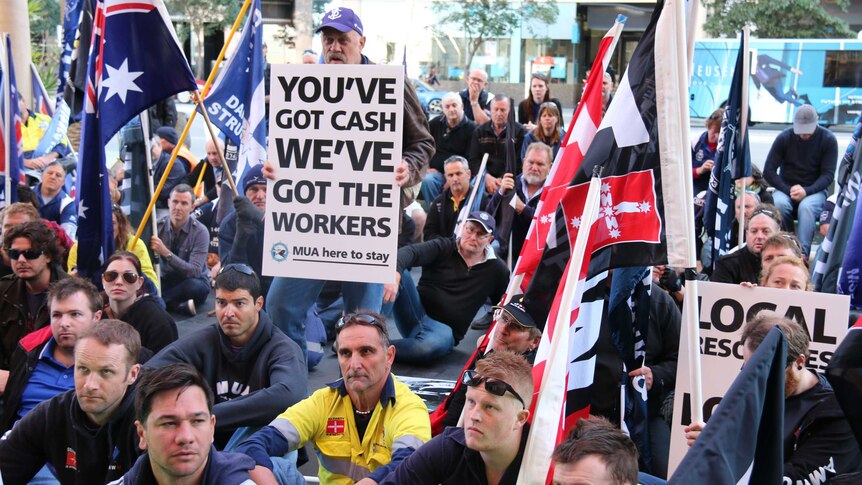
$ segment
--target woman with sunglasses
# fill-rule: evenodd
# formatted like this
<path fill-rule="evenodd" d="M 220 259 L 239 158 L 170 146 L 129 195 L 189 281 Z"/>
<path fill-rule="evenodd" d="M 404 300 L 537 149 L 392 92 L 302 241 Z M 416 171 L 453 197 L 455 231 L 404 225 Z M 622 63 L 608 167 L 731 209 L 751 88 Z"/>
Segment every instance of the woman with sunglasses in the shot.
<path fill-rule="evenodd" d="M 113 254 L 109 259 L 103 270 L 102 277 L 107 304 L 103 312 L 103 319 L 118 319 L 130 324 L 139 332 L 142 345 L 155 353 L 179 338 L 176 323 L 153 296 L 142 291 L 144 280 L 140 263 L 136 255 L 127 251 L 120 251 Z"/>
<path fill-rule="evenodd" d="M 531 131 L 535 129 L 539 123 L 540 119 L 540 107 L 545 103 L 551 102 L 556 106 L 558 113 L 562 113 L 562 107 L 560 101 L 556 98 L 551 98 L 548 75 L 544 73 L 538 72 L 531 75 L 530 93 L 526 99 L 519 103 L 518 110 L 518 122 L 522 124 L 526 130 Z M 559 116 L 560 125 L 565 125 L 561 116 Z"/>
<path fill-rule="evenodd" d="M 528 132 L 523 141 L 521 152 L 521 160 L 525 158 L 527 149 L 532 143 L 540 141 L 552 147 L 554 158 L 558 151 L 565 133 L 562 127 L 562 118 L 558 107 L 553 102 L 546 102 L 541 105 L 539 110 L 538 123 L 533 130 Z"/>

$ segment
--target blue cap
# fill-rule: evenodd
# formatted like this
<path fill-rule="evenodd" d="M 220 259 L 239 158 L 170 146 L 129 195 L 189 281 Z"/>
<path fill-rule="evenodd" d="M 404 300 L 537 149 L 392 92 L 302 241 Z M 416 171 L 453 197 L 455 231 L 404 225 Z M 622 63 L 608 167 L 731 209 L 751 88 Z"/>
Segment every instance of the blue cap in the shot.
<path fill-rule="evenodd" d="M 495 230 L 495 219 L 490 215 L 486 212 L 480 211 L 473 211 L 466 219 L 466 221 L 472 221 L 477 223 L 481 225 L 485 230 L 488 234 L 493 234 Z"/>
<path fill-rule="evenodd" d="M 262 174 L 263 164 L 259 164 L 248 168 L 245 173 L 242 180 L 242 184 L 243 194 L 247 191 L 250 186 L 255 185 L 266 185 L 266 180 Z"/>
<path fill-rule="evenodd" d="M 363 28 L 361 20 L 352 9 L 344 7 L 336 7 L 327 12 L 324 17 L 321 25 L 316 29 L 316 33 L 327 27 L 333 28 L 341 32 L 347 32 L 353 30 L 363 37 Z"/>
<path fill-rule="evenodd" d="M 174 128 L 169 126 L 162 126 L 157 129 L 156 133 L 161 139 L 165 140 L 174 145 L 178 143 L 179 136 Z"/>

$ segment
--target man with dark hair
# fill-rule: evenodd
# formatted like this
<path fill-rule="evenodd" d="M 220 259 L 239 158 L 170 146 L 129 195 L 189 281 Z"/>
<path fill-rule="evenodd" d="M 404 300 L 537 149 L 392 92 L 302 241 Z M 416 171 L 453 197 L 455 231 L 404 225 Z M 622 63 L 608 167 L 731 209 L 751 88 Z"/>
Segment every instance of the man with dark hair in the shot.
<path fill-rule="evenodd" d="M 10 371 L 0 371 L 9 378 L 8 385 L 3 393 L 4 403 L 0 427 L 0 435 L 11 428 L 13 424 L 40 403 L 60 393 L 74 388 L 74 348 L 78 339 L 92 327 L 101 317 L 102 302 L 98 291 L 90 281 L 70 276 L 51 284 L 47 298 L 50 309 L 50 326 L 35 331 L 22 338 L 11 358 Z"/>
<path fill-rule="evenodd" d="M 185 184 L 179 184 L 171 190 L 169 202 L 169 215 L 158 221 L 158 234 L 151 237 L 151 248 L 162 259 L 162 296 L 168 309 L 190 315 L 196 315 L 196 307 L 204 304 L 210 292 L 208 270 L 206 263 L 209 244 L 209 234 L 205 226 L 190 216 L 193 209 L 194 195 L 191 187 Z"/>
<path fill-rule="evenodd" d="M 49 284 L 67 276 L 60 265 L 60 256 L 56 238 L 52 230 L 42 221 L 33 221 L 9 228 L 4 236 L 3 247 L 4 251 L 9 257 L 14 274 L 0 278 L 0 369 L 9 369 L 9 360 L 19 341 L 24 335 L 44 327 L 49 323 L 48 307 L 45 302 Z"/>
<path fill-rule="evenodd" d="M 136 363 L 140 350 L 140 339 L 137 331 L 126 323 L 116 320 L 102 320 L 94 324 L 89 332 L 80 337 L 75 346 L 75 390 L 62 393 L 38 405 L 29 413 L 19 420 L 0 443 L 0 472 L 5 483 L 18 484 L 28 482 L 46 463 L 61 483 L 104 483 L 118 478 L 132 466 L 140 453 L 134 426 L 134 392 L 130 390 L 138 376 L 140 365 Z"/>
<path fill-rule="evenodd" d="M 410 456 L 380 484 L 395 485 L 405 484 L 418 485 L 452 485 L 490 483 L 515 485 L 519 473 L 528 434 L 528 420 L 533 393 L 532 366 L 520 355 L 507 351 L 493 353 L 476 363 L 476 370 L 466 370 L 461 380 L 467 387 L 464 426 L 448 428 Z"/>
<path fill-rule="evenodd" d="M 262 310 L 264 302 L 258 277 L 249 266 L 242 264 L 230 264 L 222 267 L 215 281 L 216 293 L 215 301 L 217 325 L 212 325 L 184 337 L 165 348 L 149 361 L 148 366 L 159 367 L 173 363 L 187 363 L 198 369 L 215 392 L 216 444 L 222 450 L 233 434 L 240 428 L 264 426 L 272 421 L 284 408 L 303 399 L 307 391 L 307 373 L 302 353 L 296 344 L 273 325 L 267 313 Z"/>
<path fill-rule="evenodd" d="M 638 481 L 638 451 L 632 440 L 617 427 L 604 418 L 597 416 L 591 416 L 585 419 L 579 419 L 575 428 L 564 441 L 557 446 L 553 456 L 554 468 L 553 485 L 573 485 L 587 483 L 599 483 L 611 485 L 636 485 Z"/>
<path fill-rule="evenodd" d="M 381 481 L 408 456 L 430 438 L 430 426 L 427 408 L 422 401 L 390 373 L 396 349 L 390 345 L 384 318 L 375 312 L 362 312 L 343 317 L 336 326 L 336 349 L 342 378 L 315 392 L 308 398 L 290 407 L 267 426 L 255 434 L 237 449 L 253 458 L 263 474 L 262 468 L 273 470 L 272 456 L 279 456 L 313 442 L 319 457 L 319 476 L 321 483 L 369 485 Z M 293 470 L 278 470 L 280 476 Z"/>
<path fill-rule="evenodd" d="M 507 286 L 509 274 L 505 264 L 497 258 L 490 245 L 494 237 L 495 223 L 493 217 L 484 212 L 474 211 L 467 218 L 459 238 L 440 238 L 399 248 L 396 269 L 396 282 L 384 286 L 384 302 L 394 301 L 393 312 L 402 339 L 392 342 L 398 350 L 399 362 L 424 365 L 447 356 L 466 334 L 473 318 L 488 298 L 499 301 Z M 418 285 L 414 284 L 410 269 L 422 265 L 422 275 Z"/>
<path fill-rule="evenodd" d="M 266 180 L 262 174 L 262 164 L 247 168 L 240 187 L 244 196 L 234 198 L 234 209 L 222 221 L 218 232 L 220 261 L 222 265 L 234 263 L 246 264 L 252 267 L 258 275 L 262 273 L 264 226 L 264 215 L 266 207 Z M 272 282 L 272 276 L 261 276 L 261 283 L 264 295 L 266 295 Z"/>
<path fill-rule="evenodd" d="M 514 122 L 513 127 L 513 133 L 508 133 L 508 122 L 512 103 L 510 97 L 503 95 L 496 95 L 490 104 L 491 110 L 491 120 L 479 125 L 473 133 L 468 159 L 469 159 L 471 172 L 477 176 L 484 155 L 489 154 L 485 177 L 483 181 L 486 193 L 492 194 L 499 189 L 504 175 L 507 170 L 507 160 L 506 143 L 509 138 L 514 140 L 515 157 L 516 161 L 514 169 L 516 175 L 520 174 L 520 163 L 518 163 L 526 131 L 521 124 Z"/>
<path fill-rule="evenodd" d="M 172 364 L 146 373 L 139 382 L 135 401 L 136 427 L 141 447 L 145 452 L 124 476 L 109 485 L 152 483 L 160 485 L 182 484 L 187 485 L 209 484 L 216 485 L 252 484 L 248 473 L 256 464 L 248 457 L 242 454 L 218 452 L 213 444 L 213 440 L 216 418 L 213 414 L 213 394 L 208 384 L 194 368 L 186 364 Z"/>

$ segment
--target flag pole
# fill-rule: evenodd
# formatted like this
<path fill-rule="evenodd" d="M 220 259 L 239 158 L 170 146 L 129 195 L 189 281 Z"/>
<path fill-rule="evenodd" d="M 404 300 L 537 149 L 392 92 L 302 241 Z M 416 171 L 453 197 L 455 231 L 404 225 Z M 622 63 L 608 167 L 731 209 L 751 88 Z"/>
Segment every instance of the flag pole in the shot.
<path fill-rule="evenodd" d="M 478 173 L 475 178 L 475 182 L 468 200 L 468 204 L 464 207 L 468 208 L 465 213 L 462 209 L 456 222 L 455 233 L 456 237 L 460 236 L 463 221 L 468 217 L 477 194 L 479 186 L 484 184 L 484 176 L 485 170 L 489 156 L 489 154 L 485 153 L 482 160 Z"/>
<path fill-rule="evenodd" d="M 5 139 L 4 168 L 5 181 L 4 192 L 4 199 L 5 207 L 9 207 L 11 199 L 11 189 L 10 166 L 11 166 L 13 139 L 14 133 L 7 133 L 10 123 L 12 106 L 7 106 L 3 114 L 3 130 Z M 5 49 L 7 33 L 1 33 L 0 37 L 3 47 L 3 52 L 0 56 L 0 66 L 3 72 L 2 94 L 5 106 L 9 104 L 10 75 L 9 74 L 7 54 L 9 50 Z"/>
<path fill-rule="evenodd" d="M 750 74 L 750 58 L 749 47 L 750 25 L 745 25 L 742 38 L 744 58 L 743 64 L 742 87 L 742 93 L 739 132 L 739 142 L 744 148 L 745 138 L 747 135 L 749 83 L 748 79 Z M 738 222 L 738 243 L 741 247 L 745 242 L 745 225 L 744 220 Z M 742 203 L 742 208 L 744 209 L 745 193 L 745 187 L 744 184 L 741 188 L 740 194 L 743 198 Z M 745 162 L 742 160 L 737 155 L 735 163 Z M 741 154 L 744 158 L 745 150 L 735 152 Z M 743 209 L 743 220 L 744 218 L 744 211 Z M 735 169 L 734 172 L 739 172 Z"/>
<path fill-rule="evenodd" d="M 208 164 L 208 160 L 202 167 L 201 171 L 199 175 L 193 188 L 193 191 L 195 192 L 196 198 L 198 195 L 198 191 L 203 181 L 203 180 L 206 170 Z"/>
<path fill-rule="evenodd" d="M 145 158 L 147 166 L 147 179 L 149 194 L 153 194 L 153 178 L 152 180 L 153 171 L 152 156 L 150 148 L 150 138 L 149 140 L 150 127 L 149 110 L 144 110 L 141 114 L 141 128 L 143 132 L 143 137 L 145 141 Z M 159 258 L 154 258 L 153 265 L 156 276 L 160 279 L 161 275 Z M 155 218 L 150 218 L 152 234 L 154 235 L 158 234 L 157 222 Z M 155 284 L 158 296 L 161 296 L 161 290 L 160 285 Z M 134 242 L 132 247 L 138 243 Z M 142 222 L 141 227 L 144 227 Z"/>
<path fill-rule="evenodd" d="M 140 238 L 146 223 L 151 215 L 155 205 L 156 201 L 162 190 L 178 154 L 180 147 L 184 142 L 187 136 L 191 126 L 196 116 L 197 110 L 193 110 L 189 117 L 177 143 L 172 152 L 167 166 L 150 202 L 133 239 L 132 245 L 134 246 Z M 242 19 L 251 4 L 251 0 L 245 0 L 222 48 L 217 58 L 214 66 L 207 80 L 202 92 L 205 96 L 215 79 L 219 67 L 224 58 L 228 46 L 233 36 L 238 29 Z M 235 192 L 235 186 L 231 184 Z M 226 174 L 230 170 L 225 170 Z"/>
<path fill-rule="evenodd" d="M 601 178 L 595 174 L 591 179 L 580 227 L 568 265 L 562 294 L 553 330 L 550 347 L 540 386 L 536 386 L 540 390 L 533 407 L 534 414 L 531 418 L 533 429 L 549 427 L 535 424 L 540 421 L 558 422 L 564 410 L 565 392 L 557 392 L 561 385 L 564 390 L 568 368 L 566 364 L 569 356 L 569 338 L 571 315 L 571 301 L 579 301 L 585 287 L 579 284 L 582 267 L 591 257 L 591 251 L 587 252 L 587 246 L 591 232 L 591 228 L 597 214 L 600 195 Z M 518 485 L 534 484 L 545 484 L 553 452 L 556 445 L 556 437 L 540 436 L 531 432 L 527 440 L 522 463 L 517 482 Z M 551 428 L 558 428 L 555 423 Z"/>

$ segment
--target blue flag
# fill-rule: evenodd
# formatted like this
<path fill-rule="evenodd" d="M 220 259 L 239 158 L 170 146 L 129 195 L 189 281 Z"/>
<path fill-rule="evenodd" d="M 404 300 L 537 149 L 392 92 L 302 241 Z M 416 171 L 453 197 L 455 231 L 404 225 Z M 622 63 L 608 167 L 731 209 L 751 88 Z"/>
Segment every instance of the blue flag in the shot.
<path fill-rule="evenodd" d="M 57 94 L 58 104 L 63 95 L 66 83 L 69 75 L 76 35 L 81 15 L 82 6 L 83 4 L 82 0 L 66 0 L 63 18 L 63 27 L 62 42 L 59 67 L 58 72 L 58 81 Z"/>
<path fill-rule="evenodd" d="M 668 484 L 737 484 L 751 467 L 749 480 L 742 483 L 761 484 L 781 484 L 783 476 L 783 458 L 784 376 L 786 350 L 785 337 L 779 328 L 774 327 L 754 352 L 722 399 L 703 431 L 689 450 L 669 480 Z"/>
<path fill-rule="evenodd" d="M 715 166 L 711 172 L 704 213 L 704 226 L 712 243 L 712 253 L 711 264 L 713 268 L 718 258 L 728 252 L 731 238 L 732 224 L 735 217 L 734 204 L 732 196 L 735 179 L 750 175 L 751 171 L 750 154 L 747 129 L 744 136 L 740 138 L 743 83 L 749 81 L 743 78 L 743 66 L 746 59 L 746 53 L 740 36 L 740 45 L 727 103 L 722 122 L 715 159 Z"/>
<path fill-rule="evenodd" d="M 104 147 L 115 133 L 132 118 L 153 104 L 178 92 L 196 89 L 195 80 L 179 45 L 168 14 L 161 0 L 137 0 L 133 3 L 123 0 L 97 0 L 88 64 L 86 95 L 83 120 L 78 184 L 79 208 L 78 237 L 79 246 L 78 271 L 83 276 L 94 277 L 98 274 L 101 264 L 113 251 L 113 237 L 109 179 L 105 159 Z"/>
<path fill-rule="evenodd" d="M 19 99 L 15 77 L 14 64 L 12 56 L 11 41 L 9 35 L 5 34 L 6 41 L 5 50 L 0 55 L 5 55 L 7 70 L 4 76 L 5 82 L 3 92 L 0 96 L 0 113 L 4 117 L 0 123 L 4 125 L 2 129 L 3 146 L 2 165 L 4 177 L 8 176 L 11 181 L 11 193 L 8 198 L 4 192 L 3 200 L 13 203 L 18 201 L 17 194 L 17 184 L 21 179 L 21 172 L 23 165 L 23 148 L 21 144 L 22 133 L 21 128 L 22 121 L 19 106 Z M 7 124 L 6 118 L 7 110 L 9 115 Z M 2 189 L 5 193 L 5 182 Z"/>
<path fill-rule="evenodd" d="M 51 98 L 48 94 L 35 65 L 31 62 L 30 66 L 31 76 L 31 83 L 33 91 L 33 105 L 34 111 L 49 116 L 53 116 L 54 112 L 53 104 Z"/>
<path fill-rule="evenodd" d="M 241 180 L 246 168 L 262 163 L 266 158 L 266 147 L 265 92 L 263 75 L 265 62 L 262 47 L 262 21 L 260 0 L 254 0 L 237 46 L 219 75 L 212 90 L 206 97 L 206 107 L 212 122 L 232 141 L 239 146 L 239 154 L 236 169 L 237 180 Z"/>

